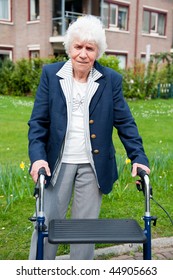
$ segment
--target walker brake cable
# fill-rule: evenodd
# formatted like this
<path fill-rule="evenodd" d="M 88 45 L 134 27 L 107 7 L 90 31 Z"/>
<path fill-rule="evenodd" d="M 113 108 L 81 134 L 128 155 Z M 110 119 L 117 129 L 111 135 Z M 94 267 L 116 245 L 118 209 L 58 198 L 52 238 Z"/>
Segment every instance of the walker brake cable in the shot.
<path fill-rule="evenodd" d="M 145 183 L 143 177 L 148 174 L 144 171 L 145 170 L 139 169 L 138 175 L 142 178 L 141 179 L 136 181 L 136 186 L 138 190 L 138 191 L 142 191 L 145 196 Z M 165 212 L 169 219 L 172 225 L 173 225 L 173 221 L 170 215 L 162 205 L 156 201 L 153 197 L 153 192 L 151 184 L 150 186 L 150 199 L 152 199 L 155 203 L 158 206 Z"/>

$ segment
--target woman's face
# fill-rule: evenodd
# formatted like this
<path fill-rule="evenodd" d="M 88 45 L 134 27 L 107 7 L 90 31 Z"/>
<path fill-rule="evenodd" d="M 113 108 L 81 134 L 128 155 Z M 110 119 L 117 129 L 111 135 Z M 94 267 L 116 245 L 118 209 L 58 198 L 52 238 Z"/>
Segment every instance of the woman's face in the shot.
<path fill-rule="evenodd" d="M 88 75 L 98 55 L 98 48 L 96 44 L 92 42 L 82 42 L 79 40 L 74 40 L 72 44 L 71 45 L 69 52 L 69 55 L 71 59 L 74 72 L 74 74 L 79 73 L 79 74 Z"/>

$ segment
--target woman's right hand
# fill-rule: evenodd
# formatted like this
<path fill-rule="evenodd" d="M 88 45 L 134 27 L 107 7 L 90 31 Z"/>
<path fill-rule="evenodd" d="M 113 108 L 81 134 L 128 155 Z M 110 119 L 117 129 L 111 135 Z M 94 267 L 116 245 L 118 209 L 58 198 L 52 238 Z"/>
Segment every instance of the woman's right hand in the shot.
<path fill-rule="evenodd" d="M 32 165 L 32 168 L 31 169 L 30 174 L 34 182 L 36 183 L 38 179 L 38 172 L 40 168 L 44 167 L 46 172 L 47 176 L 51 176 L 51 174 L 49 166 L 47 161 L 43 160 L 39 160 L 35 161 Z"/>

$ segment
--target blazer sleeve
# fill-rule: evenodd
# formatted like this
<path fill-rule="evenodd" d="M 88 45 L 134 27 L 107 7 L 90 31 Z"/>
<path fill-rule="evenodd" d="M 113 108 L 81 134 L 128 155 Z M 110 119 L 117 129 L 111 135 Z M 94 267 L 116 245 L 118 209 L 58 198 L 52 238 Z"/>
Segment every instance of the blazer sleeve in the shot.
<path fill-rule="evenodd" d="M 47 161 L 46 146 L 48 139 L 49 127 L 50 123 L 49 108 L 49 93 L 48 78 L 46 72 L 46 66 L 43 68 L 39 86 L 37 91 L 33 109 L 32 112 L 31 117 L 28 123 L 29 127 L 28 135 L 29 145 L 28 150 L 31 163 L 31 165 L 34 161 L 42 159 Z"/>

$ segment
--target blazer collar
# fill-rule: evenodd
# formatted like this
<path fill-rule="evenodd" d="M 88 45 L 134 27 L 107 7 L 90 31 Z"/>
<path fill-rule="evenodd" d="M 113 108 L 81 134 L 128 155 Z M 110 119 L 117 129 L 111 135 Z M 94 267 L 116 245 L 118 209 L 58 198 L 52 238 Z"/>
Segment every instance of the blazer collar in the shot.
<path fill-rule="evenodd" d="M 56 74 L 58 76 L 64 79 L 68 79 L 73 77 L 72 63 L 70 58 Z M 94 81 L 98 80 L 102 75 L 102 73 L 98 71 L 95 67 L 92 67 L 91 71 L 90 71 L 88 79 L 90 80 L 90 79 Z"/>

